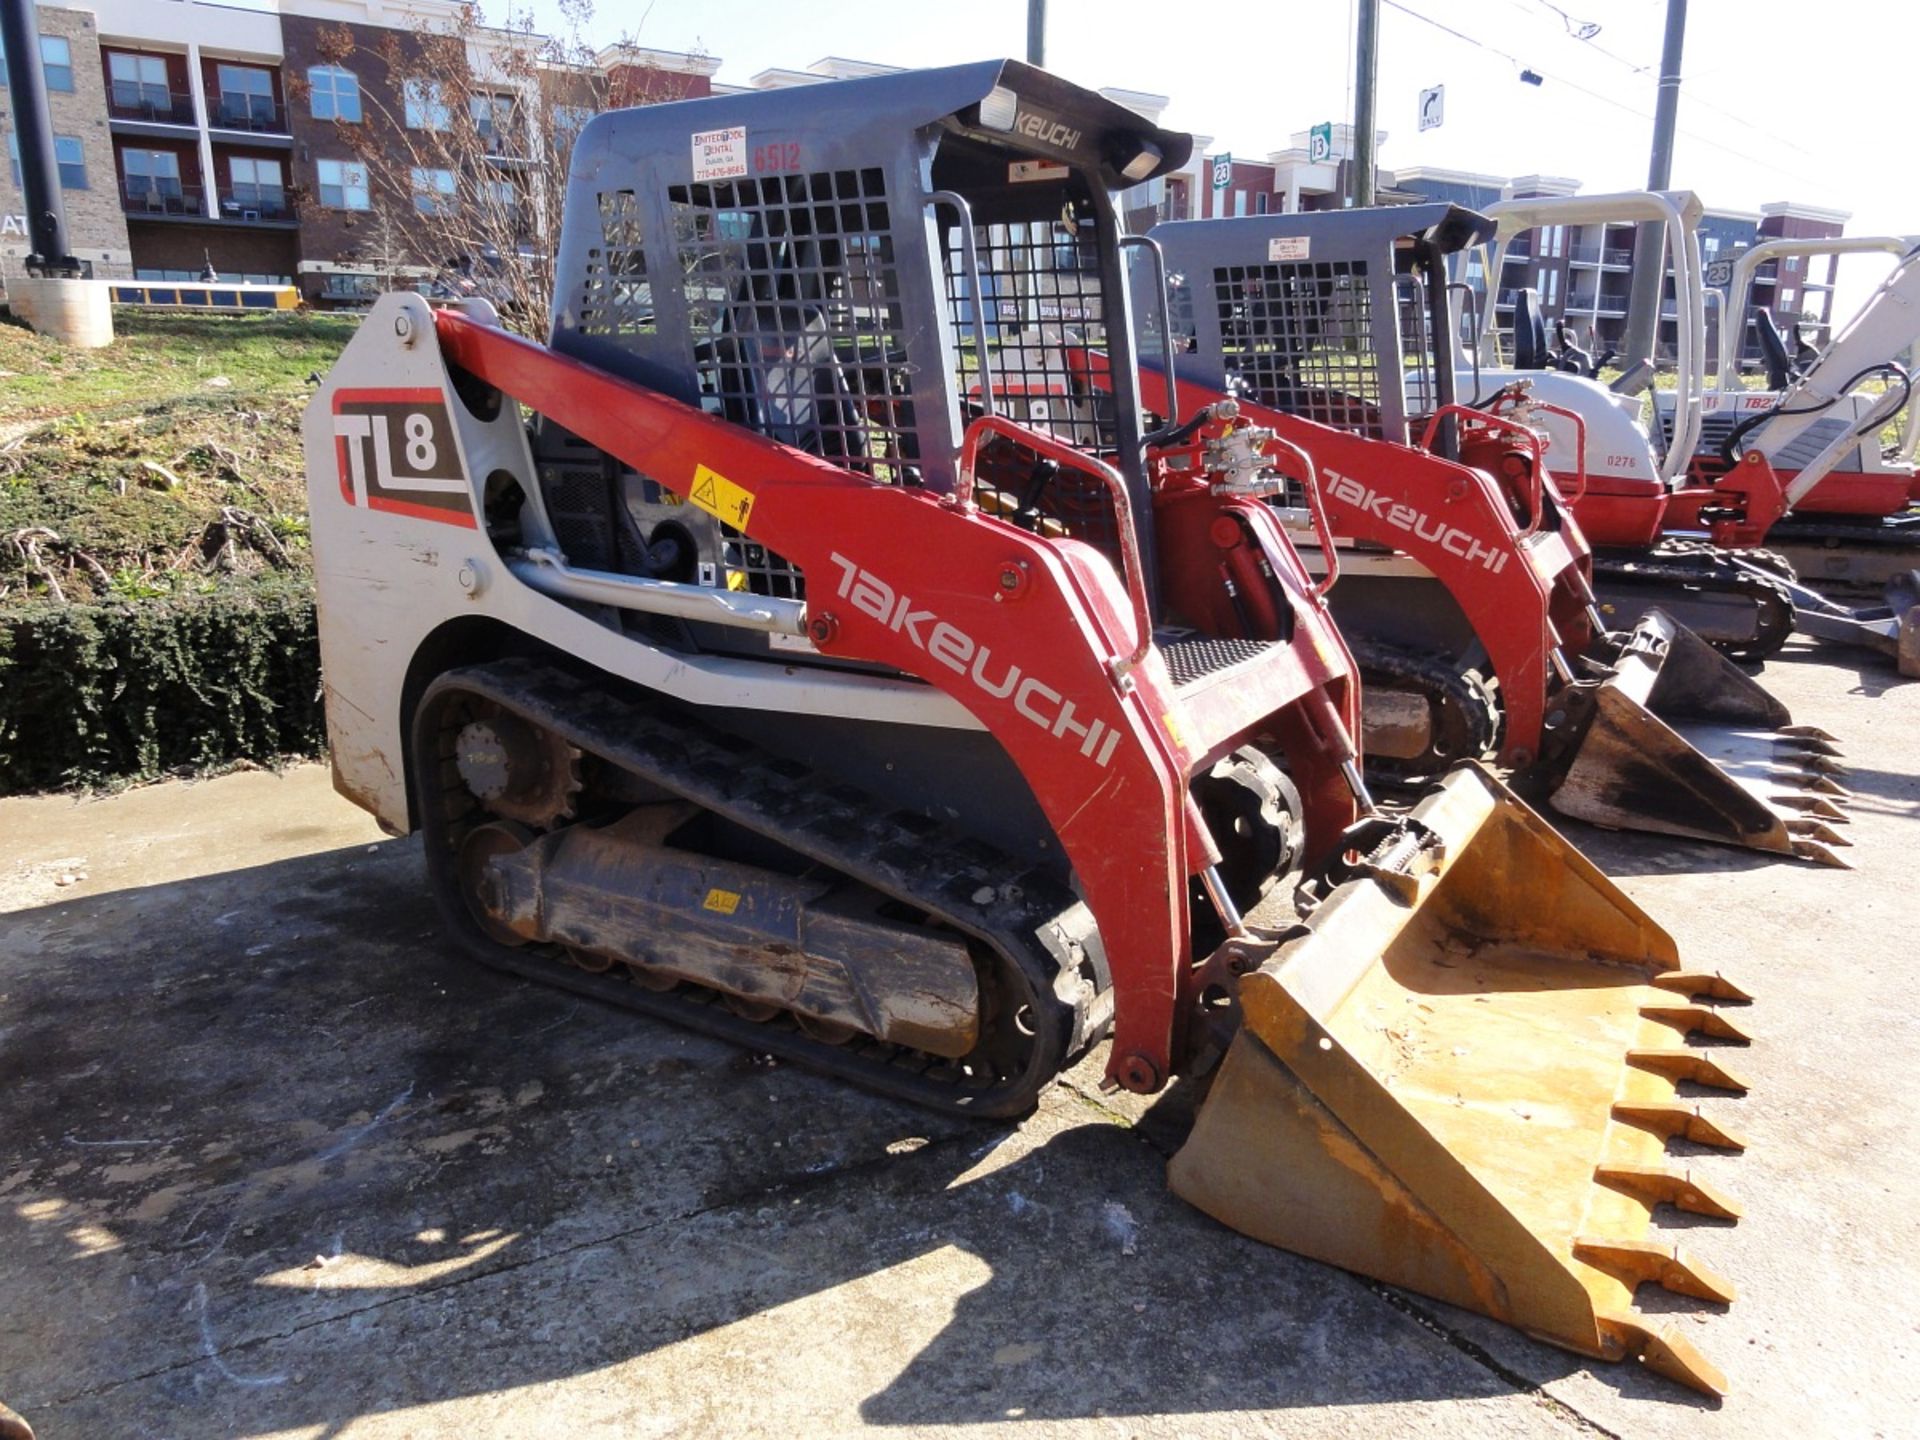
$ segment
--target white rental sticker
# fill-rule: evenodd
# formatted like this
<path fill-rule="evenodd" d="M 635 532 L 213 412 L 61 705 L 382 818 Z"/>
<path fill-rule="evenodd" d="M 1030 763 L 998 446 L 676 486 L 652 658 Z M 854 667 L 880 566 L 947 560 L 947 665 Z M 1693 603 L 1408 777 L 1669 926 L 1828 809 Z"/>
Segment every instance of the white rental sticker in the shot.
<path fill-rule="evenodd" d="M 1271 237 L 1268 243 L 1268 262 L 1294 262 L 1308 260 L 1310 252 L 1310 236 L 1293 236 L 1291 237 Z"/>
<path fill-rule="evenodd" d="M 693 133 L 691 137 L 693 180 L 699 182 L 722 180 L 746 175 L 748 171 L 746 130 L 743 126 L 721 130 Z"/>

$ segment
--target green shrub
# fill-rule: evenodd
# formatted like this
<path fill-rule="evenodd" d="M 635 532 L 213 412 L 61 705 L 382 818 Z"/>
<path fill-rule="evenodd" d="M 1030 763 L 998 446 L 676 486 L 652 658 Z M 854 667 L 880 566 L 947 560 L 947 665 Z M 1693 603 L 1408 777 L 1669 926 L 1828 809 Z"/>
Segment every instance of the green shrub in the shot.
<path fill-rule="evenodd" d="M 136 779 L 239 761 L 267 762 L 319 753 L 325 743 L 311 584 L 303 576 L 267 575 L 253 582 L 202 594 L 78 605 L 36 602 L 0 615 L 0 795 Z"/>

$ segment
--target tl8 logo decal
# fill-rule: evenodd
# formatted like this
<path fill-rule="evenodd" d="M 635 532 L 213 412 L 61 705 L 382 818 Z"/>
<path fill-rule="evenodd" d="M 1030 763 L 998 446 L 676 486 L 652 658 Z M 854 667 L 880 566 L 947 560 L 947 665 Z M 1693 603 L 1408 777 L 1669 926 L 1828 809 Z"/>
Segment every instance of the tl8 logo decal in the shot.
<path fill-rule="evenodd" d="M 349 505 L 476 529 L 469 484 L 461 469 L 443 393 L 436 389 L 344 389 L 333 395 L 333 427 L 342 496 Z"/>

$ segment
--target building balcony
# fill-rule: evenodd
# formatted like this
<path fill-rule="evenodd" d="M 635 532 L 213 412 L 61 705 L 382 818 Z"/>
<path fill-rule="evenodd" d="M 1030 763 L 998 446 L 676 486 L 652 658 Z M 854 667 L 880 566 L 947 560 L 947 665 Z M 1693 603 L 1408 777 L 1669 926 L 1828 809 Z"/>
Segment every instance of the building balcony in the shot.
<path fill-rule="evenodd" d="M 212 128 L 253 133 L 289 134 L 283 107 L 269 97 L 254 95 L 224 95 L 209 98 L 209 123 Z"/>
<path fill-rule="evenodd" d="M 295 217 L 283 187 L 241 186 L 219 195 L 219 211 L 222 219 L 250 224 L 288 222 Z"/>
<path fill-rule="evenodd" d="M 1589 267 L 1616 269 L 1630 268 L 1632 252 L 1628 249 L 1594 246 L 1581 246 L 1571 250 L 1568 257 L 1571 264 Z"/>
<path fill-rule="evenodd" d="M 109 87 L 109 114 L 112 119 L 147 123 L 192 126 L 197 124 L 191 94 L 170 91 L 164 87 L 114 80 Z"/>
<path fill-rule="evenodd" d="M 130 180 L 120 187 L 124 212 L 133 218 L 204 218 L 203 189 L 169 180 Z"/>

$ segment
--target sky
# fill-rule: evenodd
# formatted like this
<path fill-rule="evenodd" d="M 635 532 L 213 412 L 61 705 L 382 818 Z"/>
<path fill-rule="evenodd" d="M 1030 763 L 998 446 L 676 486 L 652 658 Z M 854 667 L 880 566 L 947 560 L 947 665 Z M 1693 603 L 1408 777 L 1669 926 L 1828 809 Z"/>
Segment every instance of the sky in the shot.
<path fill-rule="evenodd" d="M 1920 232 L 1920 201 L 1907 133 L 1914 124 L 1920 5 L 1881 0 L 1692 0 L 1671 183 L 1715 206 L 1748 209 L 1782 198 L 1853 211 L 1849 234 Z M 1578 178 L 1587 193 L 1645 186 L 1666 0 L 1382 0 L 1377 125 L 1389 134 L 1379 156 L 1383 169 L 1423 165 L 1503 175 L 1542 173 Z M 1162 0 L 1048 0 L 1047 67 L 1088 87 L 1117 86 L 1170 96 L 1163 124 L 1211 137 L 1206 151 L 1261 158 L 1316 122 L 1351 118 L 1351 0 Z M 826 55 L 914 67 L 1025 53 L 1026 0 L 603 0 L 589 27 L 599 43 L 629 35 L 641 44 L 720 57 L 719 81 L 743 84 L 765 67 L 800 68 Z M 1857 304 L 1887 262 L 1862 257 L 1843 267 L 1841 300 Z M 1446 123 L 1421 135 L 1415 128 L 1418 92 L 1437 83 L 1446 85 Z M 542 28 L 561 29 L 558 0 L 532 0 Z M 1544 77 L 1538 88 L 1519 81 L 1522 66 Z"/>

